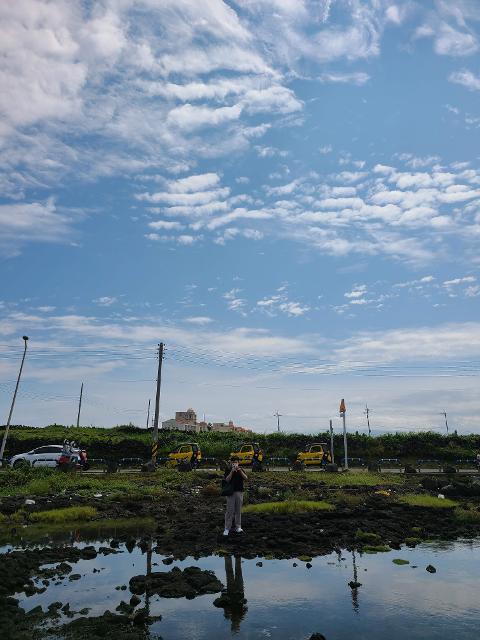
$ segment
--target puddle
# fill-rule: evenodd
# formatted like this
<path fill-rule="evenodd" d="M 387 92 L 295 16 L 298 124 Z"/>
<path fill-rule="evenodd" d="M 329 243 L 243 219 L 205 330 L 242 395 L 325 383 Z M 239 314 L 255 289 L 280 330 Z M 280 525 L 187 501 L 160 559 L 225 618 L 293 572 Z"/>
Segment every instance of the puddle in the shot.
<path fill-rule="evenodd" d="M 480 573 L 480 540 L 449 543 L 427 544 L 374 555 L 363 555 L 346 551 L 312 559 L 310 569 L 300 560 L 244 559 L 232 556 L 216 556 L 163 563 L 164 556 L 120 544 L 116 555 L 104 555 L 72 562 L 72 574 L 81 574 L 79 579 L 71 581 L 68 574 L 57 584 L 51 581 L 45 592 L 27 597 L 23 594 L 15 595 L 26 612 L 40 605 L 44 611 L 54 602 L 69 603 L 71 611 L 89 609 L 88 616 L 101 616 L 107 609 L 113 613 L 122 600 L 128 603 L 132 594 L 128 585 L 131 578 L 152 571 L 169 571 L 174 567 L 181 569 L 192 566 L 211 571 L 227 588 L 221 607 L 213 605 L 221 593 L 201 595 L 193 599 L 161 597 L 155 594 L 140 594 L 138 607 L 147 607 L 150 616 L 163 616 L 149 626 L 149 637 L 167 640 L 224 638 L 296 640 L 307 639 L 315 632 L 323 634 L 327 640 L 385 640 L 403 640 L 407 634 L 409 639 L 430 640 L 453 637 L 457 640 L 472 640 L 477 637 L 480 608 L 478 597 L 478 577 Z M 81 548 L 92 543 L 91 539 L 76 539 L 69 536 L 63 544 Z M 21 548 L 18 542 L 0 549 L 2 553 Z M 103 537 L 93 543 L 97 550 L 107 544 Z M 397 557 L 410 563 L 398 566 L 391 561 Z M 80 615 L 76 613 L 73 618 L 61 617 L 58 622 L 68 622 Z M 434 565 L 436 573 L 426 572 L 427 565 Z M 349 586 L 349 582 L 362 583 L 358 588 Z"/>

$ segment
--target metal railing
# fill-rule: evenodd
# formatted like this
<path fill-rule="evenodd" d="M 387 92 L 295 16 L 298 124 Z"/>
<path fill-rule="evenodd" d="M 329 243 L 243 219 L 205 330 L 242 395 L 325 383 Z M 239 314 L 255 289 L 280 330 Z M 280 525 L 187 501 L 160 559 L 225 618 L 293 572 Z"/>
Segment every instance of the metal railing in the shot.
<path fill-rule="evenodd" d="M 397 458 L 383 458 L 378 460 L 377 464 L 380 472 L 383 468 L 390 469 L 400 469 L 404 467 L 404 464 Z"/>
<path fill-rule="evenodd" d="M 290 459 L 286 457 L 270 457 L 265 459 L 263 463 L 268 471 L 272 467 L 276 466 L 277 467 L 288 467 L 288 469 L 291 469 L 292 464 Z"/>
<path fill-rule="evenodd" d="M 349 457 L 347 458 L 348 460 L 349 466 L 354 467 L 365 467 L 367 464 L 365 460 L 363 458 L 359 457 Z M 341 458 L 341 466 L 345 466 L 345 458 Z"/>

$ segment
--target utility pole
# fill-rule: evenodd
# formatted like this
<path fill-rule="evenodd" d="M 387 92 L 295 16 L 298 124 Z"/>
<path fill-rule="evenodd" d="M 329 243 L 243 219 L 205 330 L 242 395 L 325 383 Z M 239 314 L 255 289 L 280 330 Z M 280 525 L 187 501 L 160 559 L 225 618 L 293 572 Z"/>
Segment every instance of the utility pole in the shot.
<path fill-rule="evenodd" d="M 446 433 L 448 437 L 449 434 L 449 429 L 448 425 L 447 414 L 445 410 L 442 413 L 441 411 L 441 415 L 443 415 L 445 419 Z"/>
<path fill-rule="evenodd" d="M 28 336 L 23 336 L 24 344 L 24 351 L 19 372 L 14 393 L 10 409 L 0 450 L 0 461 L 3 466 L 3 458 L 7 439 L 10 425 L 19 385 L 24 363 L 27 349 Z"/>
<path fill-rule="evenodd" d="M 368 430 L 368 435 L 371 436 L 370 423 L 369 418 L 370 408 L 369 410 L 367 403 L 366 406 L 364 413 L 366 415 Z"/>
<path fill-rule="evenodd" d="M 346 408 L 345 404 L 344 399 L 342 399 L 340 405 L 339 413 L 343 420 L 343 425 L 344 447 L 344 470 L 348 470 L 348 455 L 347 444 L 346 421 Z"/>
<path fill-rule="evenodd" d="M 333 429 L 333 425 L 332 420 L 331 418 L 329 422 L 330 426 L 330 449 L 331 459 L 331 463 L 334 463 L 334 444 Z"/>
<path fill-rule="evenodd" d="M 149 426 L 150 411 L 151 399 L 149 399 L 148 402 L 147 416 L 146 425 L 147 430 Z"/>
<path fill-rule="evenodd" d="M 278 410 L 276 410 L 276 414 L 275 412 L 274 417 L 277 417 L 277 431 L 280 432 L 280 422 L 279 418 L 282 417 L 282 414 L 279 414 Z"/>
<path fill-rule="evenodd" d="M 80 420 L 81 407 L 82 403 L 83 391 L 84 384 L 82 381 L 81 386 L 79 400 L 78 410 L 77 417 L 77 421 L 76 425 L 78 429 L 79 428 Z"/>
<path fill-rule="evenodd" d="M 159 416 L 160 400 L 161 380 L 164 345 L 162 341 L 158 346 L 158 367 L 157 380 L 156 395 L 155 406 L 154 427 L 153 432 L 152 455 L 152 462 L 155 466 L 157 457 L 158 445 L 158 432 Z"/>

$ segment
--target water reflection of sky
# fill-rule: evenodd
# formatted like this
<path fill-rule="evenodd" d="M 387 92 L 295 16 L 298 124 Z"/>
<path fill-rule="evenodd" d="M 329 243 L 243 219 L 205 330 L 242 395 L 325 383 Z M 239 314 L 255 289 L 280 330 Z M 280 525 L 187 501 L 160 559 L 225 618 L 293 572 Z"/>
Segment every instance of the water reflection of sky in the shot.
<path fill-rule="evenodd" d="M 256 566 L 257 560 L 242 560 L 241 571 L 248 610 L 238 613 L 236 624 L 226 617 L 224 610 L 213 606 L 214 595 L 201 596 L 193 600 L 149 598 L 151 615 L 162 615 L 162 620 L 152 625 L 152 638 L 157 634 L 166 640 L 228 638 L 232 635 L 232 626 L 239 631 L 233 634 L 239 640 L 273 638 L 280 640 L 296 640 L 309 637 L 313 632 L 321 632 L 330 640 L 385 640 L 409 639 L 418 640 L 443 640 L 449 636 L 458 640 L 473 640 L 477 638 L 480 607 L 478 596 L 478 578 L 480 571 L 480 543 L 458 542 L 422 545 L 416 548 L 375 555 L 355 555 L 355 568 L 352 554 L 348 552 L 315 558 L 311 570 L 301 562 L 294 568 L 292 560 L 263 560 L 263 567 Z M 59 585 L 51 584 L 45 593 L 30 597 L 20 596 L 21 604 L 28 610 L 38 605 L 45 608 L 53 601 L 69 602 L 75 612 L 89 606 L 91 615 L 100 615 L 107 609 L 113 612 L 122 599 L 128 601 L 131 595 L 128 589 L 130 576 L 146 573 L 146 556 L 136 547 L 131 554 L 122 546 L 122 553 L 80 561 L 74 565 L 72 572 L 82 574 L 81 580 L 69 582 L 68 577 Z M 226 558 L 215 556 L 197 560 L 190 558 L 167 567 L 161 563 L 162 556 L 152 555 L 153 571 L 194 565 L 213 570 L 221 581 L 226 584 Z M 347 584 L 356 576 L 362 586 L 354 592 Z M 402 558 L 410 561 L 410 565 L 398 566 L 392 563 L 392 558 Z M 429 563 L 437 568 L 437 574 L 429 574 L 425 569 Z M 120 585 L 127 585 L 127 591 L 114 590 Z M 234 561 L 229 566 L 238 571 L 239 566 Z"/>

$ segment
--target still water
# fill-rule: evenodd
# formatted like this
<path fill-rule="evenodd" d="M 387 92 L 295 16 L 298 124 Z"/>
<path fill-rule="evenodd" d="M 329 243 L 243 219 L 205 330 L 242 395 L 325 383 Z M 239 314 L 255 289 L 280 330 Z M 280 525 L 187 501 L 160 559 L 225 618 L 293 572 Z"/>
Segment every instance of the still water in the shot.
<path fill-rule="evenodd" d="M 193 566 L 212 570 L 229 590 L 243 593 L 246 603 L 226 610 L 212 605 L 218 595 L 202 595 L 190 601 L 184 598 L 172 599 L 150 596 L 148 605 L 152 616 L 161 615 L 163 619 L 150 625 L 150 637 L 168 640 L 227 638 L 295 640 L 308 639 L 313 632 L 321 633 L 329 640 L 401 640 L 405 638 L 423 640 L 454 638 L 458 640 L 474 640 L 480 636 L 480 599 L 479 595 L 480 541 L 460 541 L 453 543 L 422 544 L 416 548 L 369 555 L 347 552 L 314 558 L 310 569 L 300 560 L 248 560 L 232 556 L 214 556 L 198 559 L 190 558 L 165 566 L 162 562 L 163 556 L 151 553 L 152 571 L 168 571 L 175 566 L 182 568 Z M 136 547 L 131 551 L 120 545 L 121 553 L 73 563 L 73 572 L 81 574 L 82 579 L 72 582 L 65 578 L 59 585 L 51 583 L 46 592 L 29 597 L 19 593 L 20 604 L 28 611 L 40 604 L 45 610 L 54 601 L 69 602 L 73 611 L 88 607 L 90 616 L 102 615 L 107 609 L 113 613 L 121 600 L 129 601 L 128 583 L 132 576 L 146 573 L 148 555 Z M 396 558 L 407 560 L 411 564 L 400 566 L 391 561 Z M 69 541 L 80 548 L 93 541 Z M 436 574 L 425 571 L 429 564 L 437 569 Z M 362 586 L 351 589 L 350 581 L 360 582 Z M 17 545 L 11 545 L 0 549 L 3 553 Z M 127 586 L 126 592 L 114 588 L 123 585 Z M 97 548 L 106 542 L 96 540 Z"/>

